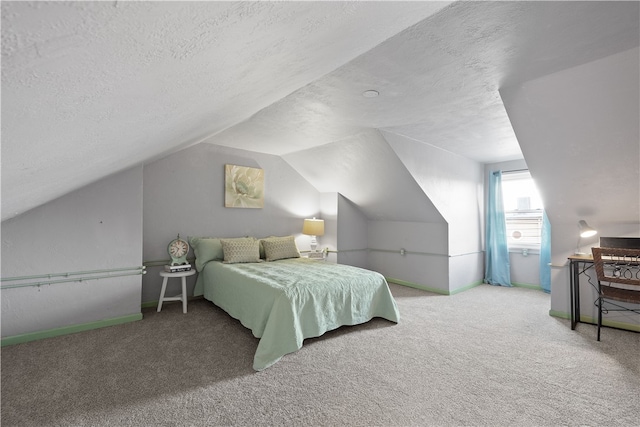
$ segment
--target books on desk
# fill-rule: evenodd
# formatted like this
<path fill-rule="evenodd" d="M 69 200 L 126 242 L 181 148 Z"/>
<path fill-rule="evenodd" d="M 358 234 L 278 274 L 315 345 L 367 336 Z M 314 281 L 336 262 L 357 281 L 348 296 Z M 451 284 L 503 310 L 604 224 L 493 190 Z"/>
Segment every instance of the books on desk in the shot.
<path fill-rule="evenodd" d="M 164 271 L 172 273 L 185 271 L 189 271 L 192 268 L 190 264 L 183 264 L 181 265 L 165 265 L 164 267 Z"/>

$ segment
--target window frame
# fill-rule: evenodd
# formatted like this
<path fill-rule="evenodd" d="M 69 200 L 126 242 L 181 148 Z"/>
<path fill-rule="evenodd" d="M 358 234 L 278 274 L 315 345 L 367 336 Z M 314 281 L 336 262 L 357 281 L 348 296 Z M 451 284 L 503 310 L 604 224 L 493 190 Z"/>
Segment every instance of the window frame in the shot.
<path fill-rule="evenodd" d="M 505 207 L 505 223 L 507 235 L 507 245 L 509 252 L 521 252 L 525 250 L 529 253 L 539 253 L 541 242 L 541 233 L 544 208 L 538 208 L 537 209 L 527 208 L 519 209 L 519 208 L 508 210 Z M 503 172 L 502 187 L 504 193 L 504 183 L 509 181 L 530 180 L 535 187 L 535 183 L 528 170 L 519 170 L 521 171 Z M 515 231 L 521 231 L 525 240 L 519 242 L 512 237 Z M 504 195 L 503 196 L 503 205 L 504 203 Z"/>

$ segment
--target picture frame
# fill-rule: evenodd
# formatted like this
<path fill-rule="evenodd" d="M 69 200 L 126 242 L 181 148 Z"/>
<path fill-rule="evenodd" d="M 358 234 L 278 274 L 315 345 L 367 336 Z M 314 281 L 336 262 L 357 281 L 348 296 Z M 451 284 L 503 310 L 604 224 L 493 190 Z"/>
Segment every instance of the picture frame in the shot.
<path fill-rule="evenodd" d="M 262 169 L 236 165 L 225 164 L 225 207 L 232 208 L 246 208 L 259 209 L 264 207 L 264 170 Z"/>

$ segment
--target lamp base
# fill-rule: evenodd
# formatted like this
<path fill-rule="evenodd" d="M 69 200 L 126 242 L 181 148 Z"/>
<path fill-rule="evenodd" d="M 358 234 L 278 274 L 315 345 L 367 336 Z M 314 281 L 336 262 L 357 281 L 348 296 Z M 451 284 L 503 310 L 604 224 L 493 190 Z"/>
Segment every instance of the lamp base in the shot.
<path fill-rule="evenodd" d="M 312 235 L 311 238 L 310 244 L 311 252 L 317 252 L 317 241 L 316 236 Z"/>

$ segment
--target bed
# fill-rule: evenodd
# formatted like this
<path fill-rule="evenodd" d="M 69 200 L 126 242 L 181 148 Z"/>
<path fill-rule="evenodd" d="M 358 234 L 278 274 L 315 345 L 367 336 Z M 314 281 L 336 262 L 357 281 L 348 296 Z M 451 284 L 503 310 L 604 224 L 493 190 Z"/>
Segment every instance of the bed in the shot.
<path fill-rule="evenodd" d="M 213 256 L 202 248 L 204 240 L 215 245 L 214 239 L 200 239 L 191 242 L 196 254 L 196 267 L 199 272 L 194 295 L 201 295 L 237 319 L 260 340 L 254 357 L 253 368 L 260 371 L 270 367 L 285 355 L 301 349 L 305 338 L 317 337 L 340 326 L 362 324 L 377 316 L 396 323 L 400 320 L 398 309 L 384 277 L 379 273 L 355 267 L 324 262 L 296 256 L 274 259 L 260 251 L 260 256 L 252 261 L 224 262 L 220 254 Z M 260 240 L 260 250 L 265 241 Z"/>

